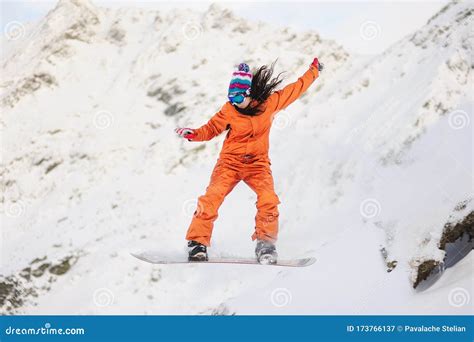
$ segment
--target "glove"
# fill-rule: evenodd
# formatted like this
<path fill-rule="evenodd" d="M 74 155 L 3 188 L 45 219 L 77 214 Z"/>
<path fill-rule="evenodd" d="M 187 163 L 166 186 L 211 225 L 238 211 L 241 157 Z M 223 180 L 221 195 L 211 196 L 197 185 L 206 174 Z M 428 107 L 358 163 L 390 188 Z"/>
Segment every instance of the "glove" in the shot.
<path fill-rule="evenodd" d="M 317 56 L 313 61 L 311 65 L 318 69 L 318 71 L 322 71 L 324 68 L 324 64 L 323 64 L 319 62 Z"/>
<path fill-rule="evenodd" d="M 187 141 L 191 141 L 195 138 L 195 134 L 193 129 L 187 128 L 176 128 L 175 131 L 178 135 L 178 136 L 184 138 L 189 140 Z"/>

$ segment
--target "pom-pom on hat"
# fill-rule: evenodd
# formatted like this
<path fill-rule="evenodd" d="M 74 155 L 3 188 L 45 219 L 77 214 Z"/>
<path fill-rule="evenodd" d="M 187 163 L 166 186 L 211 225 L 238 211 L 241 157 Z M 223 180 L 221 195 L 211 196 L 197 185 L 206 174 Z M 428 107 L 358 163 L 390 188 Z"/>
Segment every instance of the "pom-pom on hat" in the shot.
<path fill-rule="evenodd" d="M 229 86 L 228 97 L 231 103 L 236 104 L 242 103 L 245 97 L 250 95 L 250 91 L 252 79 L 252 74 L 249 67 L 246 63 L 240 63 L 237 70 L 233 72 L 231 81 Z"/>

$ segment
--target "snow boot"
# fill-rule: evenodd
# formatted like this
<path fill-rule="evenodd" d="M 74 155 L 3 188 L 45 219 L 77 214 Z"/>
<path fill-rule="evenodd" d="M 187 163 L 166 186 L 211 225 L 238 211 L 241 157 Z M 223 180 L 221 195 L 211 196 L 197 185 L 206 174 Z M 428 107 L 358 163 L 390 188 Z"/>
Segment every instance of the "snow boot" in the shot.
<path fill-rule="evenodd" d="M 258 262 L 262 264 L 276 264 L 278 256 L 276 249 L 275 244 L 269 241 L 259 240 L 257 240 L 256 249 L 255 247 L 255 252 Z"/>
<path fill-rule="evenodd" d="M 207 248 L 206 246 L 200 243 L 193 240 L 189 241 L 188 242 L 188 260 L 191 261 L 208 261 Z"/>

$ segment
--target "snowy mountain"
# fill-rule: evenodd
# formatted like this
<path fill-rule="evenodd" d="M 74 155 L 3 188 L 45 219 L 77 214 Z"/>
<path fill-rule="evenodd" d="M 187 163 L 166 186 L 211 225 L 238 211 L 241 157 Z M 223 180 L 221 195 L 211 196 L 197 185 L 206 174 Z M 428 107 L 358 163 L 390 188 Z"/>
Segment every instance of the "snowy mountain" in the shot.
<path fill-rule="evenodd" d="M 3 143 L 2 166 L 2 279 L 0 283 L 1 311 L 29 314 L 252 314 L 467 313 L 470 305 L 456 305 L 460 297 L 469 303 L 473 280 L 472 253 L 445 272 L 434 285 L 422 293 L 411 288 L 444 262 L 446 252 L 439 246 L 457 239 L 456 231 L 472 231 L 472 174 L 472 6 L 467 3 L 451 3 L 419 30 L 395 44 L 383 54 L 369 58 L 349 55 L 342 47 L 311 32 L 303 33 L 262 23 L 250 23 L 215 5 L 201 12 L 186 10 L 155 11 L 133 8 L 111 9 L 97 7 L 85 0 L 62 0 L 41 22 L 21 29 L 21 37 L 2 42 L 1 116 Z M 132 258 L 128 252 L 159 248 L 182 254 L 185 234 L 199 195 L 204 191 L 224 136 L 207 143 L 190 143 L 174 137 L 175 126 L 199 127 L 225 102 L 231 67 L 244 60 L 255 67 L 278 59 L 277 71 L 286 71 L 287 83 L 302 74 L 316 54 L 327 68 L 304 97 L 276 116 L 271 137 L 271 157 L 277 192 L 281 200 L 281 233 L 278 248 L 281 257 L 313 255 L 319 260 L 311 267 L 296 270 L 249 266 L 195 265 L 172 267 L 151 266 Z M 211 254 L 251 256 L 255 195 L 242 183 L 226 200 L 216 223 Z"/>

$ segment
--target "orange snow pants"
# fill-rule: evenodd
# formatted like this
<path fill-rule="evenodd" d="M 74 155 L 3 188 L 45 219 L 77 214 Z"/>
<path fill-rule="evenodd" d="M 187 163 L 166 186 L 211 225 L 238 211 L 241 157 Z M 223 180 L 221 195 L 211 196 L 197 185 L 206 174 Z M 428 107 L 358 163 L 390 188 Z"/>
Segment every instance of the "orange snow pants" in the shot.
<path fill-rule="evenodd" d="M 186 240 L 193 240 L 203 244 L 209 247 L 214 223 L 218 216 L 218 210 L 225 198 L 242 179 L 257 195 L 257 203 L 256 201 L 257 213 L 255 219 L 255 231 L 252 236 L 252 240 L 258 239 L 276 242 L 278 231 L 278 219 L 279 213 L 277 207 L 279 203 L 279 199 L 274 190 L 274 186 L 273 179 L 270 167 L 270 162 L 267 157 L 261 158 L 257 158 L 251 155 L 246 155 L 239 157 L 221 156 L 214 168 L 209 184 L 204 195 L 199 197 L 197 207 L 186 235 Z"/>

